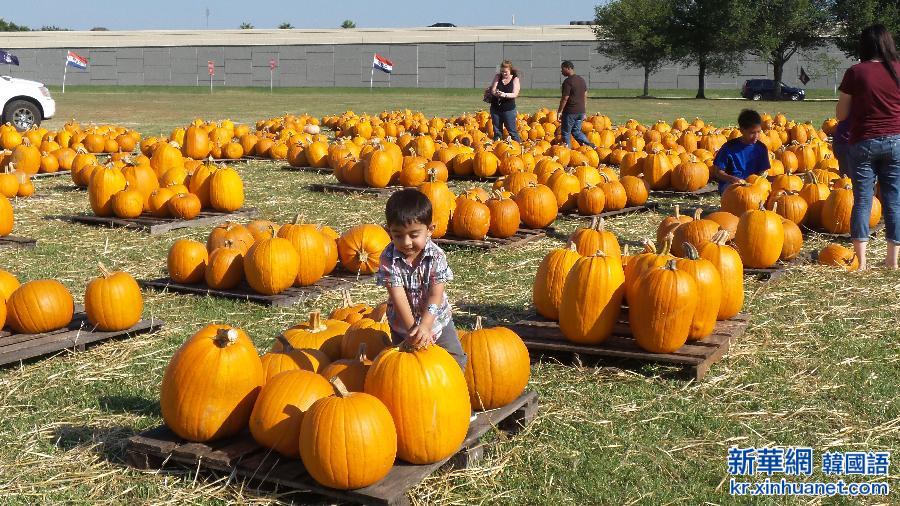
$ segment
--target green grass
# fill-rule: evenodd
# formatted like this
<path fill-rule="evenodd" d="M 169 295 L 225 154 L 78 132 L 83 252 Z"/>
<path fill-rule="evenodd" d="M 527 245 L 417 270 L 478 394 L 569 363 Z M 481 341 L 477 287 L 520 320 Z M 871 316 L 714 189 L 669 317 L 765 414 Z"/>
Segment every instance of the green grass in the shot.
<path fill-rule="evenodd" d="M 713 366 L 703 384 L 689 383 L 671 368 L 627 362 L 570 363 L 547 360 L 533 365 L 530 386 L 541 395 L 538 420 L 513 439 L 492 433 L 486 440 L 488 457 L 475 469 L 438 474 L 413 491 L 415 503 L 590 504 L 751 503 L 728 495 L 725 453 L 730 446 L 798 445 L 815 447 L 817 470 L 824 450 L 897 450 L 900 415 L 900 318 L 896 309 L 900 273 L 882 271 L 850 274 L 806 265 L 771 283 L 746 282 L 746 308 L 753 316 L 746 335 L 734 342 L 725 359 Z M 181 469 L 148 474 L 127 469 L 123 460 L 125 440 L 132 434 L 161 423 L 158 400 L 162 372 L 175 349 L 204 323 L 221 322 L 244 327 L 262 352 L 281 329 L 303 320 L 310 309 L 329 311 L 340 303 L 333 294 L 290 308 L 267 308 L 247 303 L 147 291 L 144 313 L 167 321 L 163 332 L 105 343 L 80 354 L 63 354 L 0 369 L 0 503 L 171 503 L 212 504 L 289 502 L 290 498 L 257 494 L 239 481 Z M 195 117 L 252 121 L 287 112 L 321 115 L 352 108 L 359 112 L 406 107 L 444 116 L 480 107 L 476 92 L 408 91 L 289 90 L 271 95 L 254 90 L 218 90 L 211 97 L 178 89 L 100 90 L 87 88 L 56 95 L 62 113 L 46 125 L 52 129 L 73 116 L 82 122 L 119 122 L 149 134 L 167 132 Z M 47 217 L 89 210 L 87 196 L 62 177 L 37 181 L 37 198 L 16 201 L 16 234 L 39 239 L 35 250 L 5 252 L 3 267 L 25 280 L 52 277 L 63 281 L 80 301 L 98 260 L 142 278 L 164 274 L 167 247 L 179 237 L 205 238 L 208 229 L 176 231 L 160 236 L 72 224 Z M 550 237 L 516 250 L 484 253 L 455 248 L 447 252 L 456 275 L 449 296 L 462 309 L 454 314 L 457 325 L 470 329 L 477 313 L 493 324 L 513 321 L 527 312 L 534 272 L 546 251 L 563 243 Z M 246 182 L 248 202 L 266 218 L 284 222 L 298 212 L 342 230 L 354 224 L 382 220 L 384 199 L 313 193 L 304 187 L 327 176 L 279 170 L 279 164 L 258 162 L 237 165 Z M 700 116 L 721 126 L 730 123 L 743 102 L 727 101 L 597 99 L 590 104 L 618 121 Z M 607 226 L 623 240 L 650 237 L 674 202 L 664 199 L 659 213 L 636 214 L 609 220 Z M 833 103 L 774 104 L 794 118 L 818 123 L 830 114 Z M 374 284 L 353 288 L 353 298 L 373 305 L 385 297 Z M 519 107 L 523 113 L 554 104 L 550 99 L 524 98 Z M 566 235 L 584 222 L 565 218 L 555 225 Z M 881 237 L 871 245 L 876 259 L 885 252 Z M 805 247 L 808 252 L 825 244 L 814 236 Z M 717 199 L 706 197 L 698 205 L 716 207 Z M 890 484 L 899 487 L 895 462 Z M 884 496 L 863 502 L 892 502 Z"/>

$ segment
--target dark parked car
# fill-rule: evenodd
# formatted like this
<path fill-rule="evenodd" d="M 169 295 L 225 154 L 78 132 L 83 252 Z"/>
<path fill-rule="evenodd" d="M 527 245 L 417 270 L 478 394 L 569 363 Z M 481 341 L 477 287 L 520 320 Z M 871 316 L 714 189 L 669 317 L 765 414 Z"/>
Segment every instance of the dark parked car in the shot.
<path fill-rule="evenodd" d="M 776 81 L 771 79 L 750 79 L 745 82 L 740 93 L 744 98 L 756 101 L 761 99 L 772 100 L 791 100 L 796 101 L 805 99 L 805 90 L 800 88 L 792 87 L 782 83 L 781 94 L 780 98 L 775 96 Z"/>
<path fill-rule="evenodd" d="M 455 27 L 458 26 L 452 23 L 443 22 L 438 22 L 428 26 L 431 27 Z"/>

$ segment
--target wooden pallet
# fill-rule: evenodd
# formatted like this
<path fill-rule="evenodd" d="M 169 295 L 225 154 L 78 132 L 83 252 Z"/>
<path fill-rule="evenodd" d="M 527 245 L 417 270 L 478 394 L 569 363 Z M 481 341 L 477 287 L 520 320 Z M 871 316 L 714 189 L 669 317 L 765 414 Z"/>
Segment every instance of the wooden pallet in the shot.
<path fill-rule="evenodd" d="M 151 235 L 163 234 L 172 230 L 187 228 L 205 227 L 227 221 L 248 219 L 257 216 L 257 210 L 253 208 L 247 208 L 229 213 L 214 211 L 202 211 L 199 216 L 191 220 L 153 217 L 145 214 L 137 218 L 129 219 L 110 217 L 101 217 L 93 215 L 80 215 L 60 216 L 59 218 L 73 222 L 96 226 L 120 227 L 147 232 Z"/>
<path fill-rule="evenodd" d="M 692 192 L 685 192 L 670 190 L 655 190 L 651 191 L 651 195 L 655 197 L 668 198 L 676 198 L 699 199 L 705 196 L 718 193 L 718 185 L 712 183 Z"/>
<path fill-rule="evenodd" d="M 202 283 L 193 285 L 179 284 L 166 277 L 150 280 L 139 280 L 138 282 L 142 287 L 194 295 L 209 296 L 248 301 L 274 307 L 288 307 L 329 292 L 346 288 L 360 281 L 371 282 L 372 276 L 358 276 L 350 273 L 338 272 L 325 277 L 312 285 L 304 287 L 291 287 L 279 294 L 273 295 L 264 295 L 256 292 L 244 282 L 236 288 L 229 290 L 219 290 L 211 288 Z"/>
<path fill-rule="evenodd" d="M 612 335 L 600 345 L 582 345 L 570 342 L 563 335 L 557 322 L 544 319 L 537 315 L 508 326 L 521 337 L 529 350 L 543 352 L 566 352 L 576 354 L 622 359 L 631 359 L 641 362 L 653 362 L 685 367 L 695 381 L 702 381 L 710 365 L 721 359 L 729 348 L 730 340 L 743 335 L 749 320 L 749 315 L 742 313 L 730 320 L 717 322 L 712 334 L 703 340 L 689 342 L 673 353 L 662 354 L 647 352 L 638 346 L 628 325 L 627 310 L 623 309 Z"/>
<path fill-rule="evenodd" d="M 810 235 L 834 242 L 840 241 L 844 242 L 848 242 L 852 241 L 851 234 L 848 233 L 844 234 L 833 234 L 810 228 L 804 225 L 800 227 L 804 236 L 810 236 Z M 875 239 L 885 226 L 883 222 L 879 222 L 875 227 L 870 227 L 870 238 Z"/>
<path fill-rule="evenodd" d="M 178 465 L 193 470 L 222 473 L 246 479 L 282 493 L 290 491 L 328 497 L 343 503 L 390 505 L 410 504 L 406 492 L 445 466 L 467 468 L 482 457 L 484 448 L 478 440 L 494 427 L 513 434 L 530 423 L 537 416 L 538 396 L 534 391 L 527 391 L 509 405 L 494 410 L 478 413 L 477 420 L 471 423 L 468 433 L 459 451 L 454 455 L 437 463 L 426 465 L 413 465 L 398 460 L 387 476 L 377 483 L 357 490 L 343 491 L 319 485 L 306 471 L 301 460 L 285 457 L 260 446 L 246 433 L 239 436 L 208 444 L 191 443 L 179 438 L 164 425 L 129 438 L 126 450 L 126 462 L 136 469 L 157 470 L 170 465 Z"/>
<path fill-rule="evenodd" d="M 7 331 L 0 332 L 0 365 L 10 364 L 68 349 L 74 351 L 84 351 L 85 347 L 90 344 L 115 338 L 156 331 L 163 326 L 163 321 L 156 319 L 142 320 L 128 330 L 114 332 L 92 331 L 93 326 L 87 321 L 86 314 L 81 306 L 76 306 L 76 311 L 72 321 L 66 328 L 39 334 L 12 334 Z"/>
<path fill-rule="evenodd" d="M 0 248 L 32 249 L 36 246 L 36 239 L 26 238 L 17 236 L 9 235 L 4 237 L 0 237 Z"/>
<path fill-rule="evenodd" d="M 289 165 L 284 165 L 280 168 L 285 171 L 294 171 L 307 172 L 319 174 L 333 174 L 333 169 L 329 167 L 320 168 L 316 167 L 296 167 Z"/>
<path fill-rule="evenodd" d="M 480 177 L 475 175 L 463 176 L 458 176 L 451 173 L 448 177 L 449 180 L 462 181 L 487 182 L 492 182 L 498 180 L 501 176 L 494 176 Z"/>
<path fill-rule="evenodd" d="M 406 188 L 401 186 L 391 186 L 383 188 L 377 188 L 356 186 L 339 183 L 315 183 L 308 186 L 313 191 L 337 193 L 355 193 L 388 197 L 396 191 Z"/>
<path fill-rule="evenodd" d="M 788 268 L 810 263 L 809 262 L 810 258 L 807 254 L 801 254 L 789 262 L 779 261 L 771 268 L 754 268 L 744 267 L 744 275 L 756 277 L 759 281 L 773 281 L 783 276 Z"/>
<path fill-rule="evenodd" d="M 452 236 L 446 236 L 432 240 L 437 244 L 443 246 L 452 246 L 485 249 L 508 248 L 518 247 L 546 236 L 545 230 L 535 229 L 519 229 L 514 235 L 503 239 L 488 237 L 482 240 L 464 239 Z"/>
<path fill-rule="evenodd" d="M 55 172 L 45 173 L 38 173 L 30 176 L 31 180 L 37 179 L 41 179 L 72 174 L 67 170 L 59 170 Z"/>
<path fill-rule="evenodd" d="M 616 216 L 638 212 L 646 212 L 657 209 L 659 205 L 656 201 L 647 201 L 644 205 L 627 207 L 619 210 L 609 211 L 605 211 L 599 214 L 593 215 L 586 215 L 580 214 L 577 210 L 573 211 L 568 211 L 560 214 L 561 218 L 563 216 L 574 218 L 590 219 L 597 218 L 608 218 Z"/>

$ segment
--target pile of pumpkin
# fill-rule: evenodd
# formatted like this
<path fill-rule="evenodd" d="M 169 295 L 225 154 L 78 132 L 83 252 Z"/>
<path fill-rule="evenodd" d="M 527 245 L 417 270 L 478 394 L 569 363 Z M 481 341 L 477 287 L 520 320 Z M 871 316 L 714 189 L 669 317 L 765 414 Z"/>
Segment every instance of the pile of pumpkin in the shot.
<path fill-rule="evenodd" d="M 622 304 L 627 302 L 629 324 L 636 342 L 641 348 L 654 353 L 672 353 L 690 340 L 700 340 L 711 334 L 717 321 L 731 318 L 738 314 L 743 304 L 743 264 L 736 250 L 726 244 L 726 232 L 720 232 L 698 249 L 689 242 L 679 243 L 680 258 L 673 255 L 673 234 L 668 234 L 659 252 L 649 241 L 643 253 L 623 256 L 617 237 L 603 227 L 602 220 L 597 220 L 590 227 L 580 228 L 571 237 L 568 247 L 553 250 L 545 256 L 538 269 L 533 286 L 533 303 L 540 315 L 559 322 L 560 330 L 567 339 L 575 343 L 597 345 L 610 337 L 622 310 Z"/>
<path fill-rule="evenodd" d="M 384 309 L 348 304 L 324 319 L 315 311 L 308 320 L 284 331 L 261 359 L 250 339 L 242 330 L 224 325 L 208 325 L 188 339 L 170 360 L 163 377 L 160 401 L 163 420 L 172 431 L 190 441 L 207 442 L 238 434 L 248 428 L 256 442 L 289 458 L 300 458 L 309 474 L 322 485 L 338 489 L 356 489 L 376 483 L 389 473 L 397 458 L 416 465 L 438 462 L 456 452 L 467 434 L 471 410 L 500 408 L 519 397 L 527 384 L 530 371 L 528 351 L 518 336 L 506 328 L 479 328 L 460 337 L 469 359 L 464 373 L 449 353 L 435 345 L 416 350 L 391 346 L 390 328 L 383 318 Z"/>
<path fill-rule="evenodd" d="M 211 231 L 206 244 L 194 240 L 182 239 L 174 242 L 168 253 L 167 264 L 168 275 L 175 283 L 190 284 L 204 283 L 210 288 L 222 290 L 234 288 L 244 282 L 254 291 L 264 295 L 275 295 L 293 286 L 310 286 L 334 271 L 339 262 L 346 272 L 371 275 L 379 268 L 381 253 L 391 240 L 383 227 L 372 224 L 357 225 L 340 236 L 329 226 L 302 223 L 299 215 L 293 222 L 279 226 L 267 220 L 255 220 L 245 225 L 228 222 L 218 225 Z"/>
<path fill-rule="evenodd" d="M 20 284 L 19 280 L 11 273 L 0 270 L 0 328 L 7 326 L 16 334 L 36 334 L 66 328 L 74 317 L 74 303 L 72 293 L 56 279 L 35 280 Z M 103 331 L 122 331 L 130 328 L 140 321 L 143 309 L 143 300 L 139 286 L 130 274 L 121 271 L 111 272 L 101 264 L 99 276 L 88 283 L 84 297 L 84 304 L 87 320 L 95 329 Z"/>
<path fill-rule="evenodd" d="M 84 127 L 73 120 L 65 123 L 59 131 L 51 131 L 37 125 L 20 134 L 11 124 L 0 125 L 0 149 L 14 151 L 20 144 L 33 148 L 26 157 L 30 163 L 25 164 L 19 169 L 31 174 L 37 173 L 39 165 L 43 172 L 53 172 L 57 170 L 50 161 L 44 162 L 43 157 L 53 155 L 61 165 L 64 158 L 70 161 L 76 151 L 83 148 L 86 152 L 98 154 L 103 153 L 132 152 L 142 138 L 138 132 L 119 125 L 91 125 Z"/>
<path fill-rule="evenodd" d="M 184 159 L 171 145 L 163 143 L 157 147 L 151 158 L 144 155 L 113 157 L 108 164 L 101 164 L 89 153 L 72 166 L 72 179 L 80 186 L 87 186 L 92 210 L 98 216 L 115 216 L 119 218 L 135 218 L 145 213 L 157 217 L 170 217 L 187 220 L 196 218 L 204 208 L 224 212 L 235 212 L 244 205 L 244 189 L 241 177 L 236 169 Z"/>

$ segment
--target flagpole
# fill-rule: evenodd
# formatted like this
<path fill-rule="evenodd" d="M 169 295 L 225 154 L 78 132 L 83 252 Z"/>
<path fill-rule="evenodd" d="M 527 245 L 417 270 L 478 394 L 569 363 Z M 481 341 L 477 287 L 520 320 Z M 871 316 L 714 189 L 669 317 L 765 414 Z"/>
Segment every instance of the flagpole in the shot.
<path fill-rule="evenodd" d="M 66 76 L 67 74 L 68 61 L 66 61 L 66 63 L 64 66 L 64 74 L 62 86 L 62 93 L 65 93 Z"/>
<path fill-rule="evenodd" d="M 370 91 L 371 93 L 373 87 L 374 71 L 375 58 L 375 54 L 373 54 L 373 59 L 372 66 L 370 70 Z"/>

